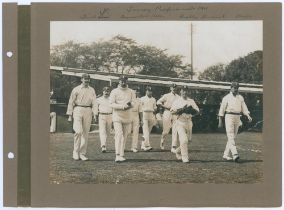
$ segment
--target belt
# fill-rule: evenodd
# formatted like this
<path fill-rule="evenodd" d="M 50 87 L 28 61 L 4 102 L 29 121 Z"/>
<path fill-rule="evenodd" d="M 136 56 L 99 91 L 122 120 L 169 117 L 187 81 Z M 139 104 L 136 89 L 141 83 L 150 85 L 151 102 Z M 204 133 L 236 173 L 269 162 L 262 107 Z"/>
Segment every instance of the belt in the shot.
<path fill-rule="evenodd" d="M 243 115 L 241 113 L 229 112 L 225 112 L 226 114 L 237 115 Z"/>
<path fill-rule="evenodd" d="M 78 107 L 91 108 L 91 106 L 79 105 L 75 105 L 75 107 L 79 106 Z"/>
<path fill-rule="evenodd" d="M 111 115 L 113 113 L 98 113 L 101 115 Z"/>

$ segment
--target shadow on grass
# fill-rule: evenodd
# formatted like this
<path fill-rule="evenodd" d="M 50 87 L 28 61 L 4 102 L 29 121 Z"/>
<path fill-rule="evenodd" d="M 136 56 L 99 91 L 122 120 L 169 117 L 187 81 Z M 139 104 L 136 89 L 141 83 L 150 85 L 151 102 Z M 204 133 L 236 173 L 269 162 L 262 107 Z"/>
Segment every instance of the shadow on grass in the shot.
<path fill-rule="evenodd" d="M 157 149 L 153 149 L 148 151 L 138 150 L 138 153 L 144 153 L 159 152 L 170 152 L 170 150 L 165 150 Z M 125 152 L 131 152 L 132 154 L 132 151 L 130 150 L 125 150 Z"/>
<path fill-rule="evenodd" d="M 195 163 L 207 163 L 216 162 L 216 163 L 218 162 L 222 163 L 220 162 L 229 163 L 239 164 L 250 163 L 263 162 L 263 160 L 250 160 L 240 159 L 242 160 L 238 160 L 240 161 L 236 163 L 232 160 L 228 161 L 229 160 L 190 160 L 190 162 Z"/>
<path fill-rule="evenodd" d="M 216 153 L 223 152 L 223 150 L 190 150 L 189 148 L 189 153 L 193 152 L 194 153 L 200 153 L 205 152 L 212 153 Z"/>
<path fill-rule="evenodd" d="M 145 153 L 158 152 L 162 152 L 162 153 L 166 152 L 170 152 L 170 150 L 163 150 L 157 149 L 153 149 L 148 151 L 138 150 L 137 154 L 138 153 Z M 115 153 L 115 150 L 107 150 L 107 151 L 103 153 L 104 152 L 99 152 L 103 154 L 111 153 Z M 125 150 L 125 153 L 135 153 L 131 150 Z"/>
<path fill-rule="evenodd" d="M 150 159 L 126 159 L 126 161 L 122 162 L 117 162 L 120 163 L 127 163 L 142 162 L 181 162 L 177 160 L 166 160 Z M 90 159 L 86 162 L 100 162 L 102 161 L 115 162 L 114 159 Z"/>
<path fill-rule="evenodd" d="M 193 159 L 195 160 L 190 160 L 190 163 L 226 163 L 239 164 L 252 163 L 263 162 L 263 160 L 250 160 L 242 159 L 237 163 L 231 160 L 230 161 L 224 160 L 199 160 Z M 161 160 L 157 159 L 126 159 L 126 161 L 118 163 L 127 163 L 144 162 L 181 162 L 180 160 L 174 159 L 165 159 Z M 89 162 L 115 162 L 114 159 L 90 159 L 87 161 L 72 161 L 80 163 Z"/>

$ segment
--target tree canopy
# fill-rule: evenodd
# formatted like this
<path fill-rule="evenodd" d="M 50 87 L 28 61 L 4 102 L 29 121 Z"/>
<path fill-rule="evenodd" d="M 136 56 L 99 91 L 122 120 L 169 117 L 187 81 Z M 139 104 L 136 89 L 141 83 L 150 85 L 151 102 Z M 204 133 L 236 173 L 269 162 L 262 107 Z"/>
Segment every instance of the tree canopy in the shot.
<path fill-rule="evenodd" d="M 167 49 L 160 49 L 156 47 L 148 45 L 139 45 L 132 39 L 119 35 L 117 35 L 107 41 L 102 41 L 102 40 L 88 44 L 82 44 L 69 41 L 63 44 L 52 47 L 51 52 L 51 65 L 69 67 L 75 68 L 92 69 L 99 71 L 112 72 L 130 74 L 141 74 L 161 76 L 165 76 L 189 78 L 193 73 L 190 68 L 190 64 L 183 64 L 181 55 L 168 55 Z"/>
<path fill-rule="evenodd" d="M 226 81 L 230 82 L 235 81 L 245 83 L 250 83 L 261 84 L 263 81 L 263 74 L 262 69 L 263 65 L 263 61 L 262 57 L 263 55 L 262 51 L 254 51 L 243 57 L 239 57 L 239 58 L 232 61 L 227 65 L 221 64 L 214 65 L 209 67 L 203 72 L 199 75 L 199 79 L 213 80 L 218 81 Z"/>

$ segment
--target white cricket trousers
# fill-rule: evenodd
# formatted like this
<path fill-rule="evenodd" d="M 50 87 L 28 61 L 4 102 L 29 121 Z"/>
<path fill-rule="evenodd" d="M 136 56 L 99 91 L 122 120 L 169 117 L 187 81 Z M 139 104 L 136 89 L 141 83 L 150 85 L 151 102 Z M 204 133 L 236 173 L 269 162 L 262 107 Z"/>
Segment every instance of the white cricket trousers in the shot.
<path fill-rule="evenodd" d="M 161 140 L 162 144 L 163 143 L 171 128 L 172 128 L 172 147 L 175 146 L 177 146 L 177 138 L 176 121 L 176 115 L 172 115 L 170 111 L 169 110 L 165 110 L 163 114 L 163 130 Z"/>
<path fill-rule="evenodd" d="M 153 127 L 156 123 L 156 121 L 153 115 L 153 118 L 149 119 L 143 119 L 143 124 L 142 129 L 143 129 L 144 145 L 145 147 L 149 147 L 150 145 L 150 134 Z"/>
<path fill-rule="evenodd" d="M 114 122 L 113 121 L 115 133 L 115 149 L 116 155 L 118 155 L 122 157 L 124 156 L 124 153 L 126 141 L 128 136 L 131 131 L 131 123 L 127 123 L 117 122 L 118 121 Z"/>
<path fill-rule="evenodd" d="M 132 144 L 131 148 L 133 149 L 137 149 L 138 148 L 138 144 L 139 130 L 140 125 L 139 118 L 139 113 L 133 112 L 134 117 L 133 115 L 132 128 Z"/>
<path fill-rule="evenodd" d="M 224 153 L 224 156 L 229 156 L 230 150 L 234 159 L 235 158 L 238 157 L 238 153 L 236 148 L 235 141 L 240 123 L 240 115 L 225 114 L 225 124 L 227 136 L 228 139 Z"/>
<path fill-rule="evenodd" d="M 51 112 L 50 115 L 50 132 L 52 132 L 52 133 L 56 131 L 56 113 L 55 112 Z"/>
<path fill-rule="evenodd" d="M 74 144 L 73 157 L 75 153 L 76 154 L 81 155 L 85 155 L 87 151 L 88 138 L 88 134 L 90 129 L 92 118 L 92 109 L 89 107 L 81 107 L 77 106 L 74 108 L 73 115 L 73 121 L 74 119 L 73 126 L 73 130 L 75 131 L 74 138 Z"/>
<path fill-rule="evenodd" d="M 193 124 L 191 119 L 186 120 L 188 121 L 183 121 L 177 120 L 176 122 L 176 126 L 177 132 L 179 136 L 179 139 L 180 145 L 177 149 L 176 151 L 177 153 L 181 153 L 182 159 L 182 161 L 188 161 L 189 158 L 188 153 L 188 141 L 191 140 L 192 136 L 192 130 Z"/>
<path fill-rule="evenodd" d="M 101 147 L 104 146 L 106 146 L 107 138 L 109 135 L 110 137 L 110 133 L 112 126 L 112 114 L 99 114 L 99 131 Z"/>

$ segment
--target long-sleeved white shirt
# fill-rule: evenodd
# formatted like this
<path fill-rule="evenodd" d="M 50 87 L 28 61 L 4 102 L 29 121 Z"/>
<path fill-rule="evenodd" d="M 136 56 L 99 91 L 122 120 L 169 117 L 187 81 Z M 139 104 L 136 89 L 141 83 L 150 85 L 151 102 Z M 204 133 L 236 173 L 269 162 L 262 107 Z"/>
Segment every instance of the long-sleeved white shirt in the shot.
<path fill-rule="evenodd" d="M 108 113 L 112 113 L 112 109 L 113 110 L 110 103 L 110 98 L 108 97 L 106 98 L 103 96 L 97 99 L 96 108 L 95 114 L 98 115 L 100 113 L 104 113 L 104 114 Z"/>
<path fill-rule="evenodd" d="M 194 100 L 190 98 L 185 99 L 181 97 L 175 101 L 174 102 L 171 108 L 172 113 L 173 112 L 175 112 L 179 109 L 184 107 L 185 105 L 190 106 L 198 112 L 199 112 L 199 109 Z M 179 116 L 178 115 L 178 120 L 181 121 L 187 121 L 187 120 L 192 118 L 192 116 L 193 115 L 184 113 Z"/>
<path fill-rule="evenodd" d="M 94 114 L 95 114 L 96 104 L 96 94 L 94 88 L 90 87 L 91 86 L 85 87 L 81 84 L 73 89 L 70 96 L 69 100 L 66 114 L 68 115 L 72 115 L 74 110 L 75 106 L 89 106 L 91 107 Z"/>
<path fill-rule="evenodd" d="M 157 105 L 159 105 L 163 104 L 167 109 L 170 109 L 174 101 L 178 99 L 179 98 L 181 97 L 177 94 L 173 94 L 172 92 L 169 93 L 164 95 L 157 101 Z"/>
<path fill-rule="evenodd" d="M 135 94 L 133 90 L 127 87 L 125 88 L 120 87 L 122 86 L 117 86 L 119 87 L 111 91 L 110 96 L 110 100 L 111 106 L 113 109 L 113 122 L 131 123 L 132 121 L 132 110 L 130 109 L 124 110 L 124 107 L 126 107 L 128 102 L 129 102 L 133 105 L 132 106 L 134 105 L 133 102 L 135 99 Z"/>
<path fill-rule="evenodd" d="M 153 112 L 157 109 L 156 103 L 156 99 L 152 97 L 151 98 L 147 96 L 144 96 L 140 98 L 142 109 L 143 115 L 143 119 L 152 119 L 154 116 Z"/>
<path fill-rule="evenodd" d="M 225 96 L 222 101 L 219 112 L 219 116 L 224 116 L 225 114 L 225 112 L 242 113 L 245 115 L 249 115 L 250 112 L 249 112 L 244 100 L 244 99 L 241 95 L 237 94 L 235 97 L 231 92 Z"/>
<path fill-rule="evenodd" d="M 131 112 L 142 112 L 142 109 L 141 102 L 140 98 L 135 98 L 133 101 L 133 106 L 131 110 L 133 111 Z"/>

